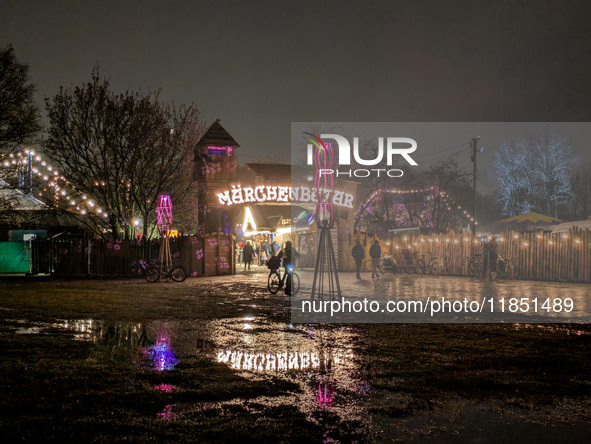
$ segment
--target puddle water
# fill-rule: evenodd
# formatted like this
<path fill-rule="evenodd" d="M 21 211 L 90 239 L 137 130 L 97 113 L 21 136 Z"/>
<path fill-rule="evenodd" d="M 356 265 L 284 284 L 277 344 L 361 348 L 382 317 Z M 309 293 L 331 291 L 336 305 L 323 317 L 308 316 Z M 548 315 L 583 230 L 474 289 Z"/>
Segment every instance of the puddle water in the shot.
<path fill-rule="evenodd" d="M 0 320 L 0 333 L 25 335 L 68 334 L 73 340 L 90 341 L 105 349 L 116 359 L 128 359 L 136 365 L 153 372 L 166 372 L 179 371 L 179 364 L 191 365 L 196 361 L 205 359 L 233 370 L 235 374 L 254 383 L 276 384 L 282 382 L 295 385 L 295 390 L 284 390 L 281 395 L 238 398 L 217 402 L 189 402 L 164 403 L 156 416 L 164 421 L 182 421 L 204 413 L 221 416 L 238 411 L 263 414 L 270 409 L 295 408 L 310 422 L 321 426 L 325 431 L 324 442 L 337 442 L 339 425 L 346 422 L 367 436 L 372 428 L 394 437 L 402 429 L 429 429 L 437 419 L 437 415 L 421 415 L 413 419 L 377 418 L 370 413 L 384 395 L 384 391 L 374 390 L 366 378 L 368 356 L 361 331 L 356 328 L 336 325 L 306 325 L 271 322 L 264 316 L 247 315 L 242 317 L 211 320 L 163 320 L 144 322 L 117 323 L 93 319 L 60 320 L 50 323 L 13 319 Z M 488 417 L 464 417 L 459 414 L 452 419 L 441 417 L 436 428 L 450 430 L 471 430 L 467 423 L 487 424 L 495 422 Z M 561 334 L 583 335 L 587 332 L 560 326 L 548 326 L 521 324 L 514 329 L 538 328 Z M 153 389 L 168 394 L 184 389 L 183 383 L 153 385 Z M 533 425 L 523 429 L 544 429 Z M 472 431 L 477 436 L 484 436 L 483 432 Z M 396 398 L 397 394 L 393 392 L 386 396 Z"/>

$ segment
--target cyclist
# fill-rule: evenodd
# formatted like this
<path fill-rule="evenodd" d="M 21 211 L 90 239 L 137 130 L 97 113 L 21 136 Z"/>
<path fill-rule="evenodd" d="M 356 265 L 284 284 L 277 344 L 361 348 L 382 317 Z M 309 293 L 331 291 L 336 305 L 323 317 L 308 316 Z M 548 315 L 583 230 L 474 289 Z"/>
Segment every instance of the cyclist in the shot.
<path fill-rule="evenodd" d="M 290 266 L 295 259 L 299 258 L 300 255 L 295 248 L 292 247 L 291 241 L 287 241 L 285 247 L 279 253 L 278 257 L 283 260 L 282 264 L 283 264 L 285 271 L 284 279 L 287 275 L 287 280 L 285 288 L 285 295 L 291 295 L 291 276 L 293 268 L 290 268 Z"/>

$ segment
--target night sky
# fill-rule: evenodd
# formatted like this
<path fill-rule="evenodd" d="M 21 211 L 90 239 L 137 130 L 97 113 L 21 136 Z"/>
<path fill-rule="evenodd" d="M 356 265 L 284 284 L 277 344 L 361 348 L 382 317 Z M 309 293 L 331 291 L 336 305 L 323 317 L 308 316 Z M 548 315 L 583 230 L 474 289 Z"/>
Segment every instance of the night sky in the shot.
<path fill-rule="evenodd" d="M 0 1 L 0 47 L 12 43 L 20 60 L 30 65 L 32 80 L 38 85 L 37 100 L 54 95 L 60 86 L 79 85 L 88 80 L 97 61 L 117 92 L 129 87 L 146 91 L 162 88 L 162 98 L 179 103 L 195 102 L 208 122 L 217 117 L 242 146 L 239 153 L 246 162 L 257 157 L 289 161 L 290 125 L 292 121 L 493 122 L 497 121 L 546 122 L 591 121 L 591 3 L 562 1 L 362 2 L 339 1 L 303 2 L 251 1 L 247 2 L 193 1 L 4 1 Z M 474 134 L 451 136 L 451 146 L 467 142 Z M 419 147 L 422 155 L 449 145 Z M 585 137 L 578 137 L 578 149 L 585 150 Z"/>

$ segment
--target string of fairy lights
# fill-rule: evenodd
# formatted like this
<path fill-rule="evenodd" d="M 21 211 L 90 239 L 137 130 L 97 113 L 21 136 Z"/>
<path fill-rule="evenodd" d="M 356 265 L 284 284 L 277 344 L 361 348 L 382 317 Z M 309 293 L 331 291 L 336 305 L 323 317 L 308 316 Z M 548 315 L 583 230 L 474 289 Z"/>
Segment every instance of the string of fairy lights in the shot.
<path fill-rule="evenodd" d="M 388 190 L 379 190 L 375 191 L 367 197 L 364 203 L 355 214 L 356 220 L 362 212 L 364 212 L 368 205 L 375 199 L 382 194 L 396 194 L 400 195 L 409 194 L 416 194 L 434 191 L 436 187 L 428 187 L 423 189 L 407 190 L 392 189 Z M 476 225 L 479 223 L 465 210 L 462 210 L 460 206 L 445 192 L 439 192 L 439 197 L 440 195 L 448 211 L 452 211 L 452 207 L 457 206 L 457 210 L 463 211 L 463 214 L 472 222 Z"/>
<path fill-rule="evenodd" d="M 30 168 L 31 173 L 37 176 L 42 180 L 47 183 L 47 187 L 43 187 L 39 188 L 38 196 L 42 196 L 44 192 L 49 192 L 48 188 L 53 188 L 53 198 L 56 200 L 61 200 L 68 203 L 73 209 L 85 215 L 89 212 L 94 213 L 104 218 L 108 218 L 108 213 L 95 203 L 93 199 L 85 194 L 77 192 L 75 189 L 58 170 L 49 164 L 38 154 L 33 150 L 26 149 L 22 152 L 12 153 L 4 155 L 0 158 L 0 164 L 7 168 L 20 166 Z M 99 182 L 95 182 L 95 186 L 99 186 Z"/>
<path fill-rule="evenodd" d="M 447 238 L 443 239 L 435 238 L 430 238 L 426 239 L 423 237 L 415 239 L 413 243 L 409 236 L 406 236 L 402 238 L 402 241 L 410 243 L 405 247 L 410 250 L 414 247 L 418 247 L 420 243 L 430 242 L 431 243 L 459 244 L 462 239 L 453 239 Z M 569 235 L 566 233 L 551 233 L 552 238 L 548 239 L 548 244 L 550 245 L 559 244 L 561 239 L 568 239 Z M 521 235 L 517 234 L 513 234 L 512 236 L 522 247 L 527 248 L 532 246 L 532 242 L 527 238 L 522 242 L 519 241 Z M 478 239 L 474 239 L 473 242 L 477 244 L 487 241 L 491 241 L 492 237 L 488 235 L 481 235 Z M 494 235 L 499 242 L 504 242 L 507 240 L 501 235 Z M 582 243 L 580 238 L 573 238 L 573 243 L 578 246 Z M 537 233 L 536 238 L 540 241 L 545 237 Z M 467 236 L 463 238 L 464 243 L 472 242 Z M 403 247 L 396 245 L 393 247 L 397 250 Z M 554 235 L 559 239 L 553 239 Z M 390 245 L 389 241 L 386 245 Z"/>

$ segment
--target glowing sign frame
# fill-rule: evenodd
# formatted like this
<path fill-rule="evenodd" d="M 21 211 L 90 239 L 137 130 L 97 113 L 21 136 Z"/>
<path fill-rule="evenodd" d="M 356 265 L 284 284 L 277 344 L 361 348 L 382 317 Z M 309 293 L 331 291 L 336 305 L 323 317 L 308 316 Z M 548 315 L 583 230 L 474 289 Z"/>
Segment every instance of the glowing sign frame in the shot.
<path fill-rule="evenodd" d="M 271 202 L 286 203 L 290 202 L 307 203 L 318 203 L 318 193 L 322 193 L 320 197 L 322 202 L 331 202 L 334 206 L 353 209 L 354 195 L 340 190 L 335 190 L 328 188 L 319 188 L 304 186 L 291 187 L 293 186 L 263 185 L 243 187 L 240 185 L 233 185 L 232 189 L 216 193 L 219 204 L 223 206 L 239 205 L 249 203 L 258 203 Z"/>

